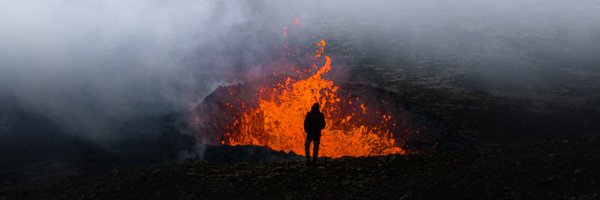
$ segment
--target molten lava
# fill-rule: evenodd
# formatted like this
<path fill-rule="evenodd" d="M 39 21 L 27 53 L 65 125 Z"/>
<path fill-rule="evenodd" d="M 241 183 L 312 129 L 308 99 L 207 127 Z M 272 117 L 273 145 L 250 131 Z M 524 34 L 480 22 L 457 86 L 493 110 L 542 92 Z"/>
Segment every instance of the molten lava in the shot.
<path fill-rule="evenodd" d="M 322 132 L 320 148 L 320 155 L 331 157 L 354 156 L 364 156 L 388 154 L 401 154 L 405 152 L 395 138 L 393 133 L 401 129 L 399 119 L 393 119 L 391 114 L 383 110 L 372 110 L 362 102 L 360 97 L 354 97 L 342 98 L 338 93 L 340 88 L 331 80 L 323 78 L 331 69 L 331 59 L 324 54 L 326 40 L 321 40 L 317 42 L 317 49 L 312 58 L 315 64 L 301 70 L 292 66 L 287 66 L 295 72 L 276 83 L 260 86 L 251 102 L 240 102 L 240 113 L 232 113 L 232 122 L 226 125 L 225 132 L 219 140 L 220 144 L 231 145 L 250 145 L 265 146 L 274 150 L 293 151 L 297 153 L 304 153 L 304 141 L 306 136 L 303 130 L 303 121 L 312 104 L 316 102 L 320 104 L 326 119 L 327 126 Z M 287 29 L 283 31 L 287 37 Z"/>

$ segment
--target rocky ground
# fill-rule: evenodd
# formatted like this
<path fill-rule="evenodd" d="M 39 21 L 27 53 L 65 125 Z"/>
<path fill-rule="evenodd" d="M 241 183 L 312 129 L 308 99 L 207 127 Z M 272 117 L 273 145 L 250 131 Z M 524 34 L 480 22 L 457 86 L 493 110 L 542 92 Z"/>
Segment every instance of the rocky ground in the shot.
<path fill-rule="evenodd" d="M 65 181 L 37 188 L 20 191 L 14 191 L 1 199 L 259 199 L 464 199 L 600 199 L 600 136 L 587 136 L 579 138 L 540 141 L 526 144 L 521 144 L 499 150 L 474 152 L 452 152 L 405 156 L 395 155 L 372 157 L 325 159 L 316 167 L 310 167 L 299 161 L 289 161 L 269 163 L 249 163 L 219 164 L 191 160 L 170 164 L 128 169 L 114 170 L 110 173 L 86 179 Z"/>

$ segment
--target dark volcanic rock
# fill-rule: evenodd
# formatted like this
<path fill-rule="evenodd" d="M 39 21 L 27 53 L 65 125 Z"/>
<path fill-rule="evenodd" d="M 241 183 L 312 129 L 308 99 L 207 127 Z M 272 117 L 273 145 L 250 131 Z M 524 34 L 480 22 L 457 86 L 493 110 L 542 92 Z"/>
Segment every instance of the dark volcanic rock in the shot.
<path fill-rule="evenodd" d="M 435 199 L 591 199 L 598 198 L 600 170 L 600 136 L 591 136 L 578 139 L 543 141 L 520 145 L 497 151 L 477 152 L 424 154 L 420 155 L 393 155 L 374 157 L 346 157 L 338 159 L 325 159 L 317 166 L 308 167 L 301 161 L 290 161 L 270 163 L 249 163 L 219 164 L 190 160 L 179 163 L 164 165 L 157 165 L 126 170 L 115 170 L 111 173 L 91 179 L 66 181 L 48 186 L 11 195 L 9 199 L 255 199 Z"/>

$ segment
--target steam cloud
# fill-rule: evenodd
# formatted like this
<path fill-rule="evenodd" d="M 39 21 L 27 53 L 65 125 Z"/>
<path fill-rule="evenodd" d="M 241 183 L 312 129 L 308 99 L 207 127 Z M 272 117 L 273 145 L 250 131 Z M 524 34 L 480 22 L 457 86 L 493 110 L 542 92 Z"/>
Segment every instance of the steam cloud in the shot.
<path fill-rule="evenodd" d="M 111 124 L 137 116 L 160 114 L 187 108 L 213 87 L 210 75 L 221 67 L 207 63 L 197 63 L 204 57 L 198 52 L 204 49 L 215 50 L 221 36 L 229 31 L 231 27 L 244 22 L 242 4 L 212 1 L 181 1 L 175 2 L 153 1 L 129 1 L 125 2 L 99 1 L 57 1 L 19 1 L 2 3 L 0 22 L 3 27 L 0 31 L 0 41 L 3 45 L 0 49 L 0 79 L 4 93 L 12 93 L 23 107 L 42 114 L 55 121 L 70 132 L 98 141 L 122 137 L 111 129 Z"/>

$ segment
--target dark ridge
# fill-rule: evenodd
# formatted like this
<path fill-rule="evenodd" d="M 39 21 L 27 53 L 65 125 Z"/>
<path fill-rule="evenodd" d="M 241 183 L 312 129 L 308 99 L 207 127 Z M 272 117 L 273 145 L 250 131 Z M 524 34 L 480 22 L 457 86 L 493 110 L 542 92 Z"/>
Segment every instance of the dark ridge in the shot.
<path fill-rule="evenodd" d="M 282 151 L 276 151 L 269 149 L 271 148 L 256 146 L 245 146 L 237 145 L 239 146 L 217 145 L 207 145 L 204 153 L 203 160 L 210 162 L 219 163 L 253 162 L 273 162 L 282 161 L 299 160 L 304 158 L 293 151 L 288 153 Z"/>

